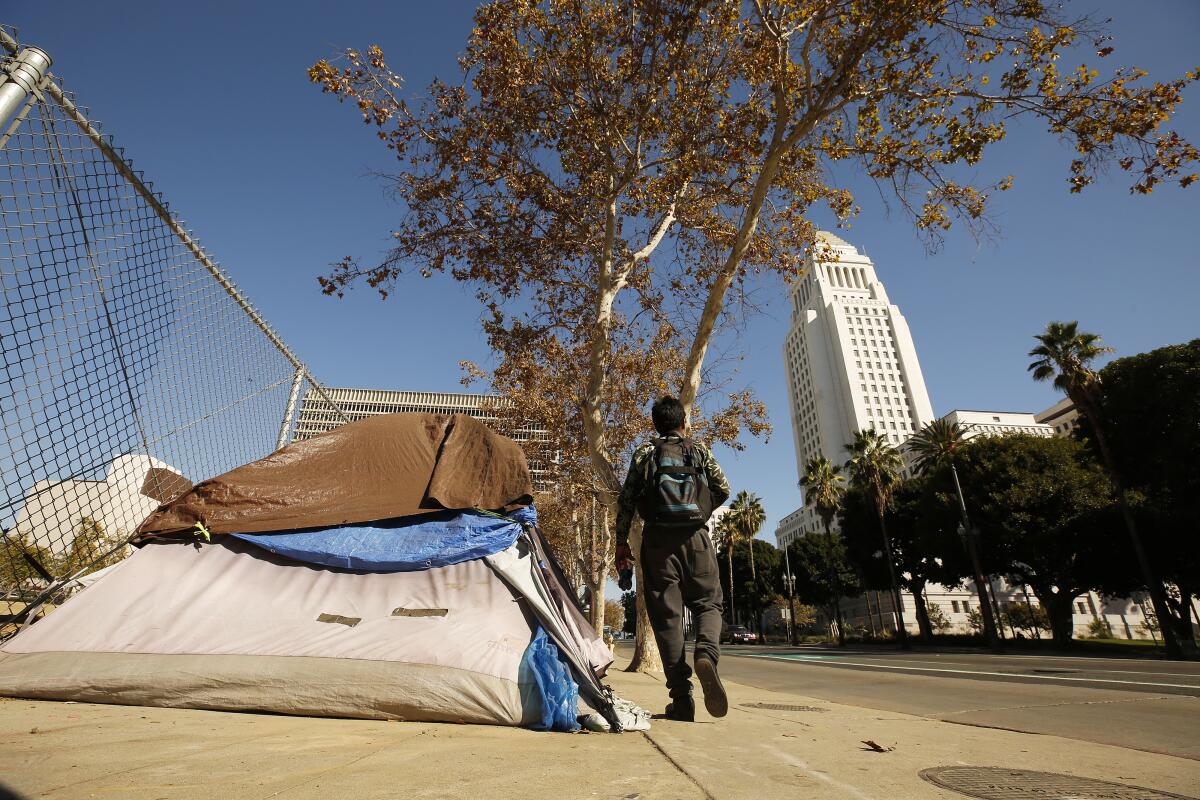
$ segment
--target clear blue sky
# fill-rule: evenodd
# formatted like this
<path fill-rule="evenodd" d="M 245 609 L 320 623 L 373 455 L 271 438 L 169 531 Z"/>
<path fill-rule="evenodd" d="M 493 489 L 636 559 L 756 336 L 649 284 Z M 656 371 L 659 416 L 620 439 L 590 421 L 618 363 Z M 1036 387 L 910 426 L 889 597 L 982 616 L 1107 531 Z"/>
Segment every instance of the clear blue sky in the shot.
<path fill-rule="evenodd" d="M 435 75 L 456 76 L 455 60 L 471 27 L 472 2 L 234 2 L 172 3 L 127 0 L 119 4 L 47 1 L 6 4 L 1 21 L 18 26 L 22 40 L 51 52 L 55 71 L 169 200 L 319 379 L 329 385 L 444 391 L 459 390 L 460 359 L 488 360 L 471 291 L 444 279 L 409 282 L 384 303 L 367 289 L 338 302 L 321 296 L 315 279 L 331 261 L 350 254 L 368 257 L 387 248 L 389 224 L 399 211 L 370 172 L 390 167 L 384 150 L 353 113 L 307 83 L 306 67 L 339 48 L 379 43 L 412 89 L 422 87 Z M 868 253 L 911 327 L 936 414 L 956 408 L 1038 411 L 1057 400 L 1050 387 L 1032 383 L 1025 370 L 1031 338 L 1050 319 L 1077 319 L 1124 355 L 1200 336 L 1200 184 L 1187 191 L 1165 186 L 1150 197 L 1130 197 L 1122 174 L 1077 196 L 1067 194 L 1065 178 L 1070 151 L 1040 131 L 1017 130 L 986 159 L 981 175 L 1016 174 L 1016 186 L 993 206 L 1001 236 L 980 245 L 956 231 L 939 252 L 929 256 L 903 218 L 888 214 L 870 185 L 851 180 L 864 212 L 842 236 Z M 776 431 L 768 444 L 754 443 L 742 454 L 719 453 L 734 486 L 762 494 L 768 514 L 764 538 L 798 502 L 781 348 L 789 310 L 780 285 L 764 284 L 767 308 L 732 345 L 750 353 L 740 375 L 768 404 Z M 1117 51 L 1105 64 L 1131 63 L 1172 78 L 1196 66 L 1200 4 L 1194 0 L 1085 0 L 1068 6 L 1112 17 Z M 1175 126 L 1194 142 L 1200 141 L 1200 92 L 1192 90 Z"/>

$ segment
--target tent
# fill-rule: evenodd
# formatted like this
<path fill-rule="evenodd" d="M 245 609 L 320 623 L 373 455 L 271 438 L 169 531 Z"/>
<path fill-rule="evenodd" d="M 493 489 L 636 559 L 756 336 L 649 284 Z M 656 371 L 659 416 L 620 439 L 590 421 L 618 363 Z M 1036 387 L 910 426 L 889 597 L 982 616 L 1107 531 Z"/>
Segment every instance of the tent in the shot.
<path fill-rule="evenodd" d="M 574 729 L 579 697 L 620 730 L 611 692 L 600 683 L 612 660 L 540 536 L 526 459 L 518 446 L 467 415 L 389 414 L 352 423 L 206 481 L 152 512 L 134 535 L 137 551 L 56 609 L 0 646 L 0 694 L 31 698 L 328 716 L 520 725 L 550 729 Z"/>

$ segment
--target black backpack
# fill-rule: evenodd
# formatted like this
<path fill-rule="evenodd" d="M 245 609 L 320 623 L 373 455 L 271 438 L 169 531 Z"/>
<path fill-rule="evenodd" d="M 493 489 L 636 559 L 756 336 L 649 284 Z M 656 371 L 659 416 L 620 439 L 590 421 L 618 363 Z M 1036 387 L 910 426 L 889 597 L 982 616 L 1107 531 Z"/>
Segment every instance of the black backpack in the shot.
<path fill-rule="evenodd" d="M 698 463 L 697 449 L 690 439 L 673 437 L 654 439 L 654 451 L 647 469 L 648 484 L 642 496 L 639 511 L 646 525 L 658 530 L 693 531 L 705 526 L 712 512 L 712 498 L 706 475 Z"/>

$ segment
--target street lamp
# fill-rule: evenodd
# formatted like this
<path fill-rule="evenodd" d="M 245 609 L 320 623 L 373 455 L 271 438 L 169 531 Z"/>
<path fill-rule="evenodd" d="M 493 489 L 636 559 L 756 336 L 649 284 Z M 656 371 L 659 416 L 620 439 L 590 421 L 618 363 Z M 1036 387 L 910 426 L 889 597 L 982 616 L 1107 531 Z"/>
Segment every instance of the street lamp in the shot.
<path fill-rule="evenodd" d="M 784 549 L 785 553 L 785 574 L 783 578 L 788 595 L 789 606 L 788 627 L 789 641 L 792 646 L 796 646 L 795 613 L 794 593 L 795 577 L 791 572 L 790 567 L 790 558 L 788 553 L 789 547 L 785 545 Z"/>

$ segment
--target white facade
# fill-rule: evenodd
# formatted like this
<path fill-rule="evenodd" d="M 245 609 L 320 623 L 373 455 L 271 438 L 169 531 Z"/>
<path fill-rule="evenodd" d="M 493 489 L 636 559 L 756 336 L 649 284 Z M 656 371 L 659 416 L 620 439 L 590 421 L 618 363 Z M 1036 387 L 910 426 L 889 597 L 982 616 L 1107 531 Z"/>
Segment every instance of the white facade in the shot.
<path fill-rule="evenodd" d="M 497 419 L 497 409 L 502 407 L 506 401 L 498 395 L 327 387 L 325 394 L 336 404 L 336 409 L 314 392 L 305 394 L 294 430 L 293 441 L 307 440 L 345 424 L 343 420 L 355 421 L 378 414 L 417 412 L 451 415 L 457 413 L 469 415 L 493 427 Z M 535 425 L 528 425 L 516 431 L 512 438 L 519 443 L 534 441 L 545 441 L 547 436 L 545 429 Z M 540 489 L 548 486 L 547 467 L 535 458 L 529 458 L 529 467 L 535 487 Z"/>
<path fill-rule="evenodd" d="M 1048 425 L 1052 428 L 1055 436 L 1062 437 L 1069 437 L 1077 426 L 1080 414 L 1073 402 L 1068 398 L 1064 398 L 1057 403 L 1036 415 L 1036 420 L 1040 423 Z"/>
<path fill-rule="evenodd" d="M 891 303 L 870 259 L 839 237 L 821 232 L 816 253 L 810 257 L 805 276 L 791 288 L 792 324 L 783 345 L 798 475 L 803 475 L 808 460 L 822 454 L 839 466 L 850 458 L 846 446 L 857 430 L 874 428 L 896 446 L 934 418 L 909 326 L 897 306 Z M 803 533 L 820 530 L 821 522 L 813 510 L 802 506 L 782 521 L 775 534 L 781 547 Z"/>
<path fill-rule="evenodd" d="M 947 422 L 957 423 L 963 428 L 965 439 L 981 435 L 1000 435 L 1021 433 L 1049 438 L 1054 436 L 1054 430 L 1051 426 L 1038 422 L 1033 413 L 1017 412 L 954 410 L 943 417 Z"/>
<path fill-rule="evenodd" d="M 810 259 L 805 277 L 792 287 L 792 323 L 784 346 L 798 473 L 802 475 L 808 459 L 822 454 L 839 465 L 849 458 L 845 445 L 857 430 L 872 428 L 884 434 L 892 444 L 898 444 L 934 418 L 909 328 L 898 307 L 891 303 L 870 259 L 836 236 L 822 232 L 821 243 L 838 257 L 832 261 Z"/>
<path fill-rule="evenodd" d="M 978 436 L 996 436 L 1014 434 L 1022 434 L 1050 438 L 1056 435 L 1055 429 L 1050 425 L 1039 423 L 1032 413 L 1022 412 L 983 411 L 969 410 L 953 410 L 941 418 L 945 421 L 958 424 L 963 430 L 964 439 L 969 439 Z M 900 448 L 904 462 L 903 477 L 912 477 L 917 454 L 908 446 L 907 440 Z"/>
<path fill-rule="evenodd" d="M 314 392 L 309 392 L 304 398 L 296 424 L 293 439 L 299 442 L 341 426 L 345 417 L 353 421 L 379 414 L 406 412 L 424 412 L 440 414 L 463 413 L 491 424 L 496 418 L 494 410 L 497 403 L 503 402 L 498 396 L 466 393 L 450 393 L 327 387 L 325 392 L 337 407 L 333 408 Z"/>
<path fill-rule="evenodd" d="M 10 533 L 20 540 L 57 553 L 70 549 L 81 524 L 96 523 L 108 538 L 121 539 L 128 537 L 147 516 L 159 506 L 191 488 L 191 484 L 172 467 L 150 456 L 131 454 L 118 457 L 111 462 L 103 480 L 38 481 L 26 495 L 23 506 Z"/>
<path fill-rule="evenodd" d="M 785 548 L 801 536 L 812 531 L 811 526 L 816 516 L 809 507 L 802 507 L 785 516 L 778 524 L 776 530 L 776 540 L 778 548 Z"/>

